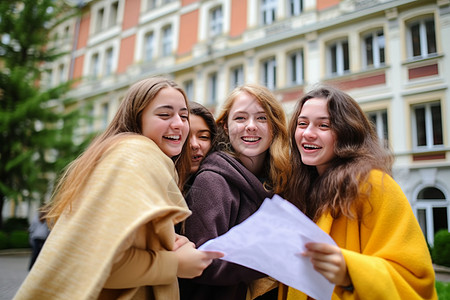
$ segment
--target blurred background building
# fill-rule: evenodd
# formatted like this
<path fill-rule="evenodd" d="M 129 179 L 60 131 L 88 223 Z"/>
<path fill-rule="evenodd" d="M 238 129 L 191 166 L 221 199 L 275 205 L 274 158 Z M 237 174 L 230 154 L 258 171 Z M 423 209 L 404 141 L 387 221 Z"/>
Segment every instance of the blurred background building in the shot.
<path fill-rule="evenodd" d="M 70 79 L 79 79 L 71 93 L 82 105 L 93 104 L 92 116 L 97 120 L 87 126 L 86 130 L 102 130 L 109 123 L 126 91 L 134 82 L 153 75 L 167 75 L 184 87 L 189 99 L 203 104 L 217 114 L 227 94 L 236 86 L 245 82 L 263 83 L 275 93 L 289 116 L 297 100 L 315 84 L 325 82 L 340 87 L 356 99 L 376 126 L 379 136 L 395 153 L 394 177 L 405 193 L 428 241 L 432 246 L 434 234 L 440 229 L 448 229 L 450 222 L 450 117 L 450 0 L 169 0 L 115 0 L 65 1 L 69 4 L 80 7 L 83 13 L 60 24 L 54 33 L 60 47 L 69 53 L 50 66 L 43 79 L 43 86 L 53 86 Z"/>

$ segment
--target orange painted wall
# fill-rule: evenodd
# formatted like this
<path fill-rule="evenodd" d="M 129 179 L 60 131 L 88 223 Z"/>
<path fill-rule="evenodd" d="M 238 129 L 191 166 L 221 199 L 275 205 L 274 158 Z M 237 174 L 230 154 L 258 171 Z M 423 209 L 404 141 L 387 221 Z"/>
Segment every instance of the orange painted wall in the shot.
<path fill-rule="evenodd" d="M 122 39 L 121 43 L 120 50 L 118 65 L 117 71 L 118 73 L 122 73 L 126 71 L 128 67 L 129 66 L 133 63 L 134 57 L 135 43 L 136 39 L 136 35 L 133 35 L 126 38 Z"/>
<path fill-rule="evenodd" d="M 193 3 L 198 2 L 198 0 L 182 0 L 182 6 L 186 6 Z"/>
<path fill-rule="evenodd" d="M 135 26 L 138 25 L 139 20 L 140 8 L 140 0 L 126 0 L 125 3 L 123 20 L 122 29 L 125 30 Z"/>
<path fill-rule="evenodd" d="M 83 73 L 83 69 L 84 59 L 85 55 L 81 55 L 83 56 L 76 57 L 74 61 L 73 70 L 73 78 L 75 79 L 79 79 L 81 78 Z M 80 83 L 78 82 L 73 85 L 76 86 Z"/>
<path fill-rule="evenodd" d="M 90 20 L 91 18 L 90 13 L 89 13 L 82 15 L 80 22 L 79 32 L 77 44 L 77 49 L 80 49 L 86 47 L 89 35 Z"/>
<path fill-rule="evenodd" d="M 231 15 L 230 34 L 229 32 L 230 37 L 235 37 L 240 35 L 245 31 L 247 23 L 247 1 L 237 0 L 232 0 L 231 9 Z"/>
<path fill-rule="evenodd" d="M 339 4 L 340 2 L 340 0 L 317 0 L 316 4 L 317 8 L 318 11 L 325 9 Z"/>
<path fill-rule="evenodd" d="M 180 30 L 179 37 L 177 54 L 181 55 L 187 53 L 189 53 L 194 45 L 198 40 L 197 32 L 198 34 L 199 10 L 195 10 L 180 16 Z"/>

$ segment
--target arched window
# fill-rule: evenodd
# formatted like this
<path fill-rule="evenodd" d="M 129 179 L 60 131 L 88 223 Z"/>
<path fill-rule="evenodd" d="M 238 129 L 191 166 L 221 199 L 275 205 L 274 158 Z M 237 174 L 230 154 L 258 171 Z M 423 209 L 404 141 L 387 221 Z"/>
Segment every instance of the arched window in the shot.
<path fill-rule="evenodd" d="M 450 221 L 449 206 L 449 201 L 445 197 L 444 193 L 439 189 L 435 187 L 426 187 L 419 191 L 417 196 L 416 213 L 421 228 L 430 246 L 434 244 L 434 236 L 436 232 L 442 229 L 447 229 L 448 231 Z"/>

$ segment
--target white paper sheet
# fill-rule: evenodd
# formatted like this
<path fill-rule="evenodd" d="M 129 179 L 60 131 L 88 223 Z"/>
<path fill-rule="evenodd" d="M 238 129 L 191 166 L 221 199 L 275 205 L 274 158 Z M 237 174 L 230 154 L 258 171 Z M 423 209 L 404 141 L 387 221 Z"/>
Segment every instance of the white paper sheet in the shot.
<path fill-rule="evenodd" d="M 305 249 L 304 245 L 308 242 L 318 242 L 336 245 L 332 238 L 321 229 L 292 204 L 277 195 L 270 199 L 265 199 L 259 210 L 243 222 L 230 230 L 225 234 L 209 241 L 199 247 L 200 250 L 209 251 L 220 251 L 226 255 L 221 259 L 242 265 L 260 271 L 285 284 L 301 291 L 318 300 L 331 299 L 334 286 L 319 273 L 315 271 L 309 259 L 300 255 Z"/>

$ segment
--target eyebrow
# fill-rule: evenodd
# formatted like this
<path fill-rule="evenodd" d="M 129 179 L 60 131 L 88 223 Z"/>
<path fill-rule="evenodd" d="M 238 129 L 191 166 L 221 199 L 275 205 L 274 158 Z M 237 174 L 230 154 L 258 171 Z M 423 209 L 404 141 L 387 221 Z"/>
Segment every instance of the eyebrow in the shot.
<path fill-rule="evenodd" d="M 169 109 L 174 110 L 174 107 L 170 105 L 163 105 L 155 108 L 157 109 L 155 110 L 164 109 Z M 186 111 L 189 110 L 185 107 L 181 108 L 182 111 Z"/>
<path fill-rule="evenodd" d="M 328 120 L 331 118 L 329 117 L 320 117 L 316 119 L 323 120 Z M 298 118 L 299 119 L 309 119 L 308 117 L 299 115 Z"/>

